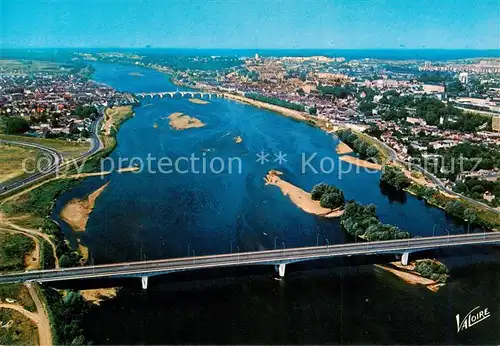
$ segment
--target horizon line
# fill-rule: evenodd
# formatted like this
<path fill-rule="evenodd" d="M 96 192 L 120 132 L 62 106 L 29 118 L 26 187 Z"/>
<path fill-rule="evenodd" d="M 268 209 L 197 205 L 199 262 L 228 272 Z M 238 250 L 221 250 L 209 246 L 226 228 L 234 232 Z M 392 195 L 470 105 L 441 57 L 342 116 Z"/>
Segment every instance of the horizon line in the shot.
<path fill-rule="evenodd" d="M 312 51 L 317 50 L 467 50 L 471 51 L 486 50 L 493 51 L 498 50 L 500 53 L 500 48 L 447 48 L 417 47 L 416 48 L 406 47 L 378 48 L 231 48 L 218 47 L 214 48 L 190 47 L 170 47 L 160 46 L 156 47 L 154 46 L 148 47 L 144 46 L 138 47 L 108 46 L 100 46 L 86 47 L 78 46 L 72 47 L 66 46 L 58 47 L 54 46 L 46 47 L 7 47 L 1 46 L 0 50 L 15 49 L 169 49 L 202 50 L 256 50 L 254 51 L 263 50 L 261 51 L 270 50 L 308 50 Z"/>

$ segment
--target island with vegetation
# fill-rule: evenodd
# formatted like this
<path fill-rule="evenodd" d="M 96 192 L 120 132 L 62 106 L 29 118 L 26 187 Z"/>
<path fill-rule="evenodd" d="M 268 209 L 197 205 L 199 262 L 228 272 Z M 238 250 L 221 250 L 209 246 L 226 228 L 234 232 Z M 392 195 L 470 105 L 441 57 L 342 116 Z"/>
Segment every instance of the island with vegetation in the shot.
<path fill-rule="evenodd" d="M 284 173 L 274 170 L 269 171 L 264 180 L 266 185 L 273 185 L 279 187 L 282 192 L 285 196 L 289 196 L 290 200 L 299 208 L 308 213 L 328 218 L 340 217 L 343 213 L 344 196 L 342 191 L 333 186 L 329 186 L 325 184 L 316 185 L 311 194 L 298 187 L 284 180 L 280 176 Z"/>
<path fill-rule="evenodd" d="M 378 218 L 376 214 L 376 207 L 372 204 L 364 206 L 354 201 L 349 201 L 345 207 L 344 213 L 341 217 L 340 222 L 344 229 L 352 236 L 361 238 L 370 241 L 375 241 L 401 239 L 409 238 L 410 234 L 393 225 L 383 224 Z"/>

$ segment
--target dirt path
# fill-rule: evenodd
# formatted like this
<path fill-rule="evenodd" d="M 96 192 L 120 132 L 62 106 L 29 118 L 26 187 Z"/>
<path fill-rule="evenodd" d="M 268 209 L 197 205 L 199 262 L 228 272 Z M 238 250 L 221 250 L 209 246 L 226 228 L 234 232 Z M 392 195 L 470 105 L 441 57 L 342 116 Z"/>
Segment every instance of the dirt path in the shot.
<path fill-rule="evenodd" d="M 25 309 L 21 305 L 14 303 L 0 303 L 0 308 L 3 308 L 15 310 L 19 312 L 32 321 L 37 325 L 39 340 L 39 344 L 44 346 L 49 344 L 49 346 L 53 345 L 52 340 L 52 333 L 47 312 L 31 284 L 27 283 L 26 285 L 33 300 L 35 304 L 37 309 L 36 313 L 29 311 Z"/>
<path fill-rule="evenodd" d="M 35 304 L 37 309 L 37 313 L 39 320 L 38 328 L 40 345 L 52 345 L 52 331 L 50 326 L 50 322 L 47 311 L 44 305 L 41 301 L 36 291 L 30 283 L 26 283 L 25 285 L 28 289 L 31 296 Z"/>
<path fill-rule="evenodd" d="M 55 261 L 55 267 L 59 269 L 59 260 L 57 256 L 56 247 L 56 246 L 50 236 L 44 233 L 34 229 L 30 229 L 22 227 L 10 222 L 8 218 L 5 218 L 0 212 L 0 226 L 23 232 L 29 234 L 36 236 L 38 236 L 42 238 L 48 242 L 52 248 Z"/>

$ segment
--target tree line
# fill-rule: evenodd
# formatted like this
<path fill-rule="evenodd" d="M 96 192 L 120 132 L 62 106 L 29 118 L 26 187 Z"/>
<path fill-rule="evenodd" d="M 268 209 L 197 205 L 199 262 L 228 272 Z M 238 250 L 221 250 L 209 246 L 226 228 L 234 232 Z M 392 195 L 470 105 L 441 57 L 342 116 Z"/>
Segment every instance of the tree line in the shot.
<path fill-rule="evenodd" d="M 409 238 L 410 234 L 393 225 L 383 224 L 378 218 L 376 214 L 376 207 L 372 204 L 364 206 L 354 201 L 347 202 L 344 212 L 340 219 L 340 222 L 344 229 L 351 235 L 355 237 L 360 237 L 369 241 L 376 241 L 396 239 L 402 239 Z"/>

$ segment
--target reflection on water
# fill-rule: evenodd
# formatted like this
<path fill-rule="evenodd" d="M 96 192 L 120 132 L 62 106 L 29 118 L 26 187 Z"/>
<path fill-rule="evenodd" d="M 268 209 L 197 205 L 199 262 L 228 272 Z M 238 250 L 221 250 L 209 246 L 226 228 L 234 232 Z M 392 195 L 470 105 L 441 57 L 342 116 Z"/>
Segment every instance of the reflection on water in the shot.
<path fill-rule="evenodd" d="M 275 187 L 264 185 L 263 177 L 272 167 L 284 172 L 284 179 L 306 190 L 323 181 L 337 186 L 343 190 L 347 199 L 354 199 L 364 204 L 373 203 L 382 222 L 396 225 L 416 236 L 463 233 L 466 227 L 447 217 L 440 209 L 431 207 L 414 197 L 379 186 L 379 172 L 348 173 L 338 177 L 339 167 L 331 174 L 301 173 L 301 152 L 337 159 L 335 138 L 319 130 L 272 113 L 226 100 L 212 100 L 206 105 L 193 104 L 186 99 L 156 99 L 147 101 L 148 106 L 135 108 L 136 116 L 124 124 L 118 135 L 118 146 L 111 156 L 115 160 L 121 157 L 178 157 L 204 153 L 209 157 L 240 157 L 243 165 L 242 174 L 113 174 L 106 178 L 111 183 L 98 200 L 81 241 L 90 248 L 96 264 L 140 259 L 141 253 L 148 259 L 267 249 L 278 247 L 308 246 L 352 241 L 340 227 L 338 220 L 323 219 L 303 212 Z M 498 252 L 491 249 L 455 249 L 447 253 L 430 253 L 453 268 L 451 282 L 435 294 L 422 287 L 409 285 L 365 263 L 368 259 L 349 259 L 297 265 L 287 268 L 287 277 L 281 281 L 273 280 L 272 268 L 260 267 L 188 273 L 151 278 L 147 292 L 141 291 L 139 283 L 129 279 L 117 299 L 106 302 L 88 316 L 86 330 L 90 339 L 99 344 L 142 343 L 405 343 L 494 343 L 500 340 L 498 325 L 500 313 Z M 137 92 L 176 90 L 166 76 L 154 71 L 134 67 L 95 63 L 95 78 L 121 90 Z M 456 313 L 463 315 L 478 305 L 491 308 L 492 319 L 458 335 L 454 326 Z M 200 119 L 206 127 L 182 131 L 171 130 L 164 118 L 174 112 L 182 112 Z M 102 185 L 100 178 L 88 179 L 58 200 L 53 215 L 56 219 L 63 205 L 73 197 L 80 197 Z M 262 151 L 272 156 L 280 151 L 287 153 L 287 163 L 256 163 L 256 154 Z M 242 143 L 233 142 L 237 135 L 244 139 Z M 133 72 L 142 73 L 142 78 L 131 76 Z"/>

